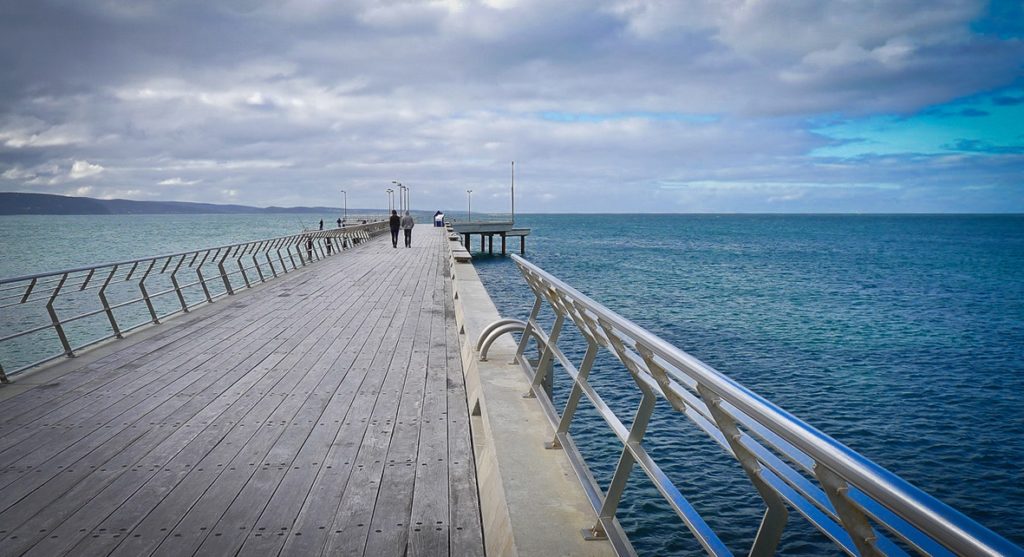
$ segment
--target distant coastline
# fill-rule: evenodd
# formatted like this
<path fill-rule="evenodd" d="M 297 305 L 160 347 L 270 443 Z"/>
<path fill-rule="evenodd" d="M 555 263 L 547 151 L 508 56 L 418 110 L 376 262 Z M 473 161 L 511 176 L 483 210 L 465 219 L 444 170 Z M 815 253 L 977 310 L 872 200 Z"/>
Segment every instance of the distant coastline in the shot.
<path fill-rule="evenodd" d="M 225 205 L 205 203 L 155 201 L 139 201 L 119 199 L 101 199 L 45 194 L 9 192 L 0 192 L 0 215 L 95 215 L 152 214 L 275 214 L 338 213 L 342 209 L 331 207 L 268 207 L 264 208 L 241 205 Z"/>

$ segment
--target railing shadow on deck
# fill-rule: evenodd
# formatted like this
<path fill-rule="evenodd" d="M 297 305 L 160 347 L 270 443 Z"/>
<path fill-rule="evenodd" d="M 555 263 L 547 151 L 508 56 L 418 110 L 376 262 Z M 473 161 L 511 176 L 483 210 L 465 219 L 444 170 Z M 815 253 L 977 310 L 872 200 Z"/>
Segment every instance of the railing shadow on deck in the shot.
<path fill-rule="evenodd" d="M 0 360 L 0 382 L 6 383 L 12 375 L 62 357 L 74 357 L 77 351 L 112 338 L 123 338 L 127 333 L 233 294 L 346 250 L 388 230 L 386 221 L 321 230 L 171 254 L 62 270 L 0 280 L 0 311 L 4 312 L 0 334 L 0 345 L 6 360 L 15 349 L 31 354 L 30 363 L 18 362 L 14 369 L 6 370 Z M 48 341 L 28 342 L 29 337 L 42 334 L 50 337 Z M 95 330 L 104 330 L 104 334 L 95 338 Z"/>
<path fill-rule="evenodd" d="M 556 432 L 548 448 L 565 450 L 597 514 L 596 524 L 583 532 L 586 537 L 608 538 L 619 555 L 635 553 L 615 515 L 633 468 L 637 464 L 709 555 L 733 555 L 721 539 L 669 478 L 645 447 L 644 438 L 658 397 L 666 400 L 735 459 L 766 507 L 749 555 L 774 555 L 793 509 L 847 554 L 852 555 L 1024 555 L 1024 550 L 749 390 L 718 371 L 612 311 L 523 258 L 512 256 L 536 298 L 517 349 L 516 361 L 531 381 L 530 396 L 538 398 Z M 605 489 L 599 484 L 569 431 L 584 395 L 607 424 L 621 448 L 615 470 Z M 626 368 L 640 395 L 635 413 L 623 422 L 588 378 L 601 351 L 609 352 Z M 580 361 L 573 362 L 558 345 L 565 332 L 580 333 L 587 347 Z M 568 375 L 569 393 L 552 396 L 552 378 L 556 365 Z M 555 317 L 547 331 L 539 320 L 542 309 Z M 527 358 L 527 350 L 539 352 L 539 357 Z M 556 399 L 565 403 L 556 409 Z"/>

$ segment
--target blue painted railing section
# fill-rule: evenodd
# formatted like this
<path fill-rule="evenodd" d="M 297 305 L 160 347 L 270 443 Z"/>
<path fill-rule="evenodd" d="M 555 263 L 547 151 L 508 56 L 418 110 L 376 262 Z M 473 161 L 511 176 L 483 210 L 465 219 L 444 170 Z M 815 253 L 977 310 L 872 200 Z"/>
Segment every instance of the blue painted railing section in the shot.
<path fill-rule="evenodd" d="M 387 222 L 378 221 L 342 228 L 334 228 L 191 251 L 70 269 L 0 280 L 0 382 L 8 382 L 10 376 L 60 357 L 74 357 L 81 349 L 112 338 L 120 338 L 135 329 L 160 322 L 169 317 L 262 283 L 338 253 L 387 230 Z"/>
<path fill-rule="evenodd" d="M 657 400 L 663 398 L 733 457 L 764 504 L 764 513 L 749 555 L 774 555 L 791 514 L 799 515 L 849 555 L 1024 555 L 1023 549 L 795 417 L 702 362 L 596 302 L 521 257 L 512 256 L 536 298 L 517 350 L 516 360 L 531 381 L 531 395 L 539 399 L 556 431 L 549 447 L 566 451 L 598 516 L 594 525 L 583 532 L 586 537 L 607 538 L 621 556 L 635 553 L 615 515 L 631 472 L 639 466 L 708 554 L 732 556 L 732 552 L 663 471 L 645 447 L 644 437 Z M 615 470 L 606 486 L 599 485 L 569 431 L 583 396 L 588 399 L 622 447 Z M 625 422 L 587 379 L 600 352 L 608 351 L 620 362 L 640 395 L 639 404 Z M 569 326 L 576 330 L 586 343 L 586 351 L 574 361 L 559 347 L 559 339 Z M 568 375 L 569 395 L 552 398 L 552 376 L 557 369 Z M 553 315 L 553 320 L 540 320 L 541 311 Z M 537 348 L 536 357 L 526 357 L 530 346 Z"/>

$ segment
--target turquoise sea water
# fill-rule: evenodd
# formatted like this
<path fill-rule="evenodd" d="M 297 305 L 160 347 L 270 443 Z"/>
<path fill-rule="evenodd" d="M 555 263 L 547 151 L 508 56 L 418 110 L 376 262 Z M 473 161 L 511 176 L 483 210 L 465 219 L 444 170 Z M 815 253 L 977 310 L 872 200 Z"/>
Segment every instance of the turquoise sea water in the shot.
<path fill-rule="evenodd" d="M 1019 543 L 1024 540 L 1024 379 L 1024 216 L 906 216 L 526 215 L 516 223 L 533 228 L 526 257 L 589 296 L 685 350 L 935 496 Z M 735 552 L 745 553 L 756 531 L 762 507 L 736 465 L 683 417 L 660 407 L 647 441 L 668 474 Z M 699 549 L 663 504 L 642 474 L 634 473 L 635 485 L 618 515 L 642 554 L 685 554 Z M 477 256 L 475 264 L 503 316 L 525 318 L 534 300 L 509 258 Z M 616 453 L 605 442 L 607 431 L 594 415 L 573 431 L 587 455 L 596 461 L 599 481 L 610 479 Z M 819 555 L 839 552 L 791 514 L 781 553 Z M 592 376 L 615 389 L 632 381 L 616 362 L 604 362 Z M 629 418 L 636 400 L 623 395 L 620 415 Z"/>
<path fill-rule="evenodd" d="M 524 215 L 516 223 L 534 229 L 527 241 L 527 257 L 598 301 L 694 355 L 801 418 L 1021 545 L 1024 540 L 1024 393 L 1024 216 Z M 315 225 L 315 217 L 218 215 L 0 217 L 0 276 L 6 277 L 282 235 Z M 647 445 L 678 486 L 736 553 L 745 553 L 758 525 L 761 507 L 734 462 L 684 418 L 660 407 L 651 425 Z M 619 517 L 642 554 L 689 554 L 699 548 L 641 475 L 635 472 Z M 525 318 L 533 299 L 510 258 L 482 256 L 474 261 L 503 316 Z M 574 432 L 602 482 L 610 476 L 616 454 L 598 420 L 586 410 Z M 620 365 L 602 358 L 592 377 L 605 391 L 622 391 L 609 402 L 627 415 L 636 390 Z M 838 553 L 792 514 L 781 551 L 787 554 L 818 555 Z"/>

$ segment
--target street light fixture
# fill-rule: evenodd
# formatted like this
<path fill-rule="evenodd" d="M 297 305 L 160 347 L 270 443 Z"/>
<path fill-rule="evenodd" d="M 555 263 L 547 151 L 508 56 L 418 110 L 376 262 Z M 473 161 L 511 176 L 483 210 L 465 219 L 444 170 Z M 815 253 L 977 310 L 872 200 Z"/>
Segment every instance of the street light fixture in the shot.
<path fill-rule="evenodd" d="M 471 221 L 471 195 L 474 191 L 470 189 L 465 191 L 467 191 L 467 221 Z"/>
<path fill-rule="evenodd" d="M 386 191 L 388 199 L 387 203 L 388 209 L 389 212 L 393 210 L 394 209 L 393 198 L 393 194 L 394 190 L 390 188 L 389 187 Z"/>
<path fill-rule="evenodd" d="M 404 212 L 404 196 L 402 191 L 404 187 L 399 181 L 393 180 L 392 183 L 396 185 L 399 189 L 398 194 L 399 192 L 399 212 L 402 213 Z"/>
<path fill-rule="evenodd" d="M 347 194 L 346 190 L 340 190 L 343 195 L 344 203 L 344 205 L 343 222 L 347 222 Z"/>

